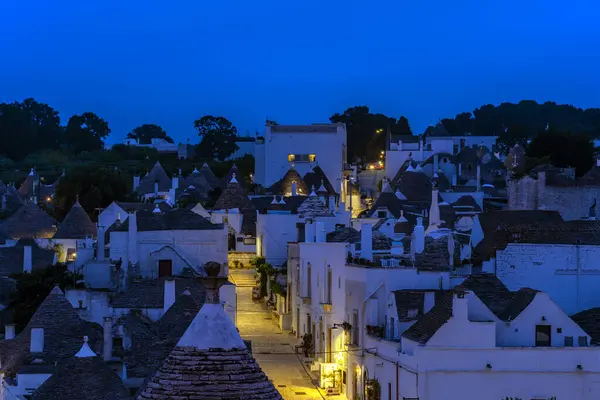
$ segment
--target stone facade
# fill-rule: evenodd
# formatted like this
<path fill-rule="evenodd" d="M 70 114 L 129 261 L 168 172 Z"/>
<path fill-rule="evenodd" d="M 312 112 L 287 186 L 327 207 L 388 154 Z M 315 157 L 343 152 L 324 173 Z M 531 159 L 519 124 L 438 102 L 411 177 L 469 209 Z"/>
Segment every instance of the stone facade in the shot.
<path fill-rule="evenodd" d="M 600 294 L 596 289 L 600 284 L 600 267 L 597 262 L 600 257 L 600 246 L 511 243 L 503 250 L 498 250 L 496 262 L 496 274 L 510 290 L 517 290 L 522 287 L 529 287 L 546 292 L 566 313 L 570 315 L 583 310 L 595 307 L 600 307 Z"/>
<path fill-rule="evenodd" d="M 590 208 L 594 203 L 596 199 L 600 199 L 600 186 L 586 185 L 556 185 L 548 184 L 545 172 L 539 172 L 536 179 L 530 176 L 517 180 L 510 180 L 508 183 L 508 208 L 511 210 L 557 210 L 565 220 L 575 220 L 588 217 Z"/>

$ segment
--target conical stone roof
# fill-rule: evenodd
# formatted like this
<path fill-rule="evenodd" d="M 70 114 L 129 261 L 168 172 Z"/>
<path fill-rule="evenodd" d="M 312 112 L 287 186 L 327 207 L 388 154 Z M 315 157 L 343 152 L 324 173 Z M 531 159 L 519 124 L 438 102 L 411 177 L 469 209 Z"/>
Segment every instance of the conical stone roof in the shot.
<path fill-rule="evenodd" d="M 308 196 L 302 203 L 298 208 L 298 214 L 306 218 L 312 218 L 320 216 L 331 216 L 332 214 L 331 210 L 323 203 L 319 197 L 315 196 Z"/>
<path fill-rule="evenodd" d="M 214 282 L 205 282 L 207 289 L 207 298 L 205 303 L 168 357 L 157 372 L 137 396 L 138 400 L 193 399 L 202 400 L 282 400 L 281 396 L 250 354 L 235 326 L 224 310 L 218 298 L 219 281 L 227 278 L 217 278 L 218 270 L 207 264 L 205 268 L 209 277 Z"/>
<path fill-rule="evenodd" d="M 84 209 L 77 200 L 67 214 L 54 236 L 54 239 L 83 239 L 87 237 L 96 237 L 97 229 L 94 223 L 93 223 Z"/>
<path fill-rule="evenodd" d="M 34 393 L 32 397 L 33 400 L 52 400 L 56 399 L 67 400 L 103 400 L 107 399 L 116 400 L 126 400 L 130 398 L 129 394 L 120 377 L 98 356 L 89 348 L 86 338 L 81 350 L 68 362 L 40 386 Z"/>
<path fill-rule="evenodd" d="M 12 216 L 0 223 L 0 229 L 8 237 L 13 239 L 30 238 L 52 238 L 56 231 L 54 219 L 36 204 L 29 203 L 20 207 Z"/>

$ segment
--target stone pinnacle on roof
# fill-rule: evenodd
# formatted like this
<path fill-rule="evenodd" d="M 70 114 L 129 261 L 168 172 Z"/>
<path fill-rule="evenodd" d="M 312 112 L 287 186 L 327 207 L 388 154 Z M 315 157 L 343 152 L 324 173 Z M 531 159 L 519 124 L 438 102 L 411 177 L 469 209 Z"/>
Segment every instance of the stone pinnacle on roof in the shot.
<path fill-rule="evenodd" d="M 398 222 L 408 222 L 408 221 L 404 216 L 404 210 L 401 210 L 400 218 L 399 218 Z"/>
<path fill-rule="evenodd" d="M 35 172 L 34 168 L 31 168 L 29 175 L 30 176 L 35 176 Z"/>
<path fill-rule="evenodd" d="M 156 214 L 159 213 L 161 213 L 162 212 L 159 207 L 159 204 L 157 203 L 156 202 L 154 210 L 152 212 Z"/>
<path fill-rule="evenodd" d="M 276 197 L 276 195 L 274 195 L 273 197 L 273 201 L 272 199 L 271 204 L 278 204 Z"/>
<path fill-rule="evenodd" d="M 235 171 L 232 175 L 232 177 L 230 181 L 230 183 L 238 183 L 238 182 L 236 178 L 236 174 Z"/>
<path fill-rule="evenodd" d="M 412 163 L 411 163 L 406 170 L 406 172 L 415 172 L 415 170 L 412 165 Z"/>
<path fill-rule="evenodd" d="M 309 196 L 316 196 L 315 189 L 314 185 L 312 185 L 311 190 L 311 192 Z"/>
<path fill-rule="evenodd" d="M 50 294 L 59 295 L 64 295 L 64 293 L 60 288 L 58 285 L 54 285 L 56 286 L 51 290 Z"/>
<path fill-rule="evenodd" d="M 89 339 L 88 336 L 84 336 L 84 342 L 79 352 L 75 354 L 75 357 L 82 358 L 90 357 L 94 357 L 98 355 L 89 347 L 88 342 Z"/>
<path fill-rule="evenodd" d="M 199 173 L 198 169 L 195 167 L 194 168 L 194 169 L 192 173 Z M 206 166 L 206 163 L 205 164 Z"/>
<path fill-rule="evenodd" d="M 324 181 L 325 180 L 321 179 L 321 184 L 318 190 L 318 192 L 327 192 L 327 190 L 324 186 Z"/>
<path fill-rule="evenodd" d="M 281 198 L 278 204 L 282 204 L 283 205 L 287 203 L 284 201 L 284 196 L 281 196 Z"/>
<path fill-rule="evenodd" d="M 415 169 L 416 172 L 421 172 L 422 170 L 421 165 L 419 164 L 417 164 L 417 167 Z"/>

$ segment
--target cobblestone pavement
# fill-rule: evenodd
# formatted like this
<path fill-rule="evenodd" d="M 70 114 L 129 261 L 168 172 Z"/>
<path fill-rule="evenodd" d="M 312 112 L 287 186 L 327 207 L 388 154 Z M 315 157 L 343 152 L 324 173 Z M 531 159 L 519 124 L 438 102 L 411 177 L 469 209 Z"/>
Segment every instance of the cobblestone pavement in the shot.
<path fill-rule="evenodd" d="M 322 396 L 313 384 L 312 380 L 294 351 L 294 346 L 299 343 L 299 339 L 287 332 L 281 331 L 272 318 L 272 314 L 263 303 L 252 301 L 252 288 L 240 285 L 237 289 L 238 297 L 237 323 L 241 336 L 245 339 L 252 341 L 252 350 L 257 361 L 263 370 L 270 378 L 285 400 L 291 400 L 334 399 L 330 397 Z M 232 281 L 241 280 L 240 273 L 254 274 L 252 270 L 241 271 L 237 270 L 234 275 Z"/>

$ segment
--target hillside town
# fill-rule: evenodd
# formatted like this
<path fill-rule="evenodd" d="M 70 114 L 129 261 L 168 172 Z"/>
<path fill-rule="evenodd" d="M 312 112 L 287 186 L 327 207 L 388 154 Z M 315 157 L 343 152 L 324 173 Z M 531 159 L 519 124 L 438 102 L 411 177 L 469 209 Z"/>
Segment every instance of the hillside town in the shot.
<path fill-rule="evenodd" d="M 346 124 L 281 125 L 267 121 L 260 138 L 245 141 L 241 153 L 254 156 L 254 172 L 246 176 L 235 164 L 220 177 L 205 162 L 186 172 L 179 168 L 168 172 L 158 160 L 146 174 L 132 176 L 130 201 L 114 201 L 98 210 L 85 210 L 77 196 L 62 221 L 47 206 L 55 198 L 59 180 L 68 179 L 68 169 L 51 185 L 33 166 L 23 182 L 0 182 L 3 218 L 0 224 L 0 400 L 103 399 L 304 399 L 391 400 L 486 399 L 586 400 L 600 398 L 600 271 L 595 265 L 600 256 L 600 223 L 597 219 L 596 200 L 600 195 L 600 154 L 581 177 L 573 169 L 541 164 L 527 170 L 525 149 L 517 143 L 504 154 L 496 148 L 497 136 L 449 135 L 440 123 L 421 135 L 385 135 L 385 146 L 378 158 L 368 163 L 349 159 Z M 168 145 L 153 139 L 156 150 L 172 152 L 184 163 L 186 145 Z M 27 310 L 20 301 L 33 298 L 36 306 L 24 320 Z M 36 301 L 40 281 L 53 285 Z M 60 280 L 46 271 L 62 271 Z M 214 203 L 206 201 L 218 189 Z"/>

